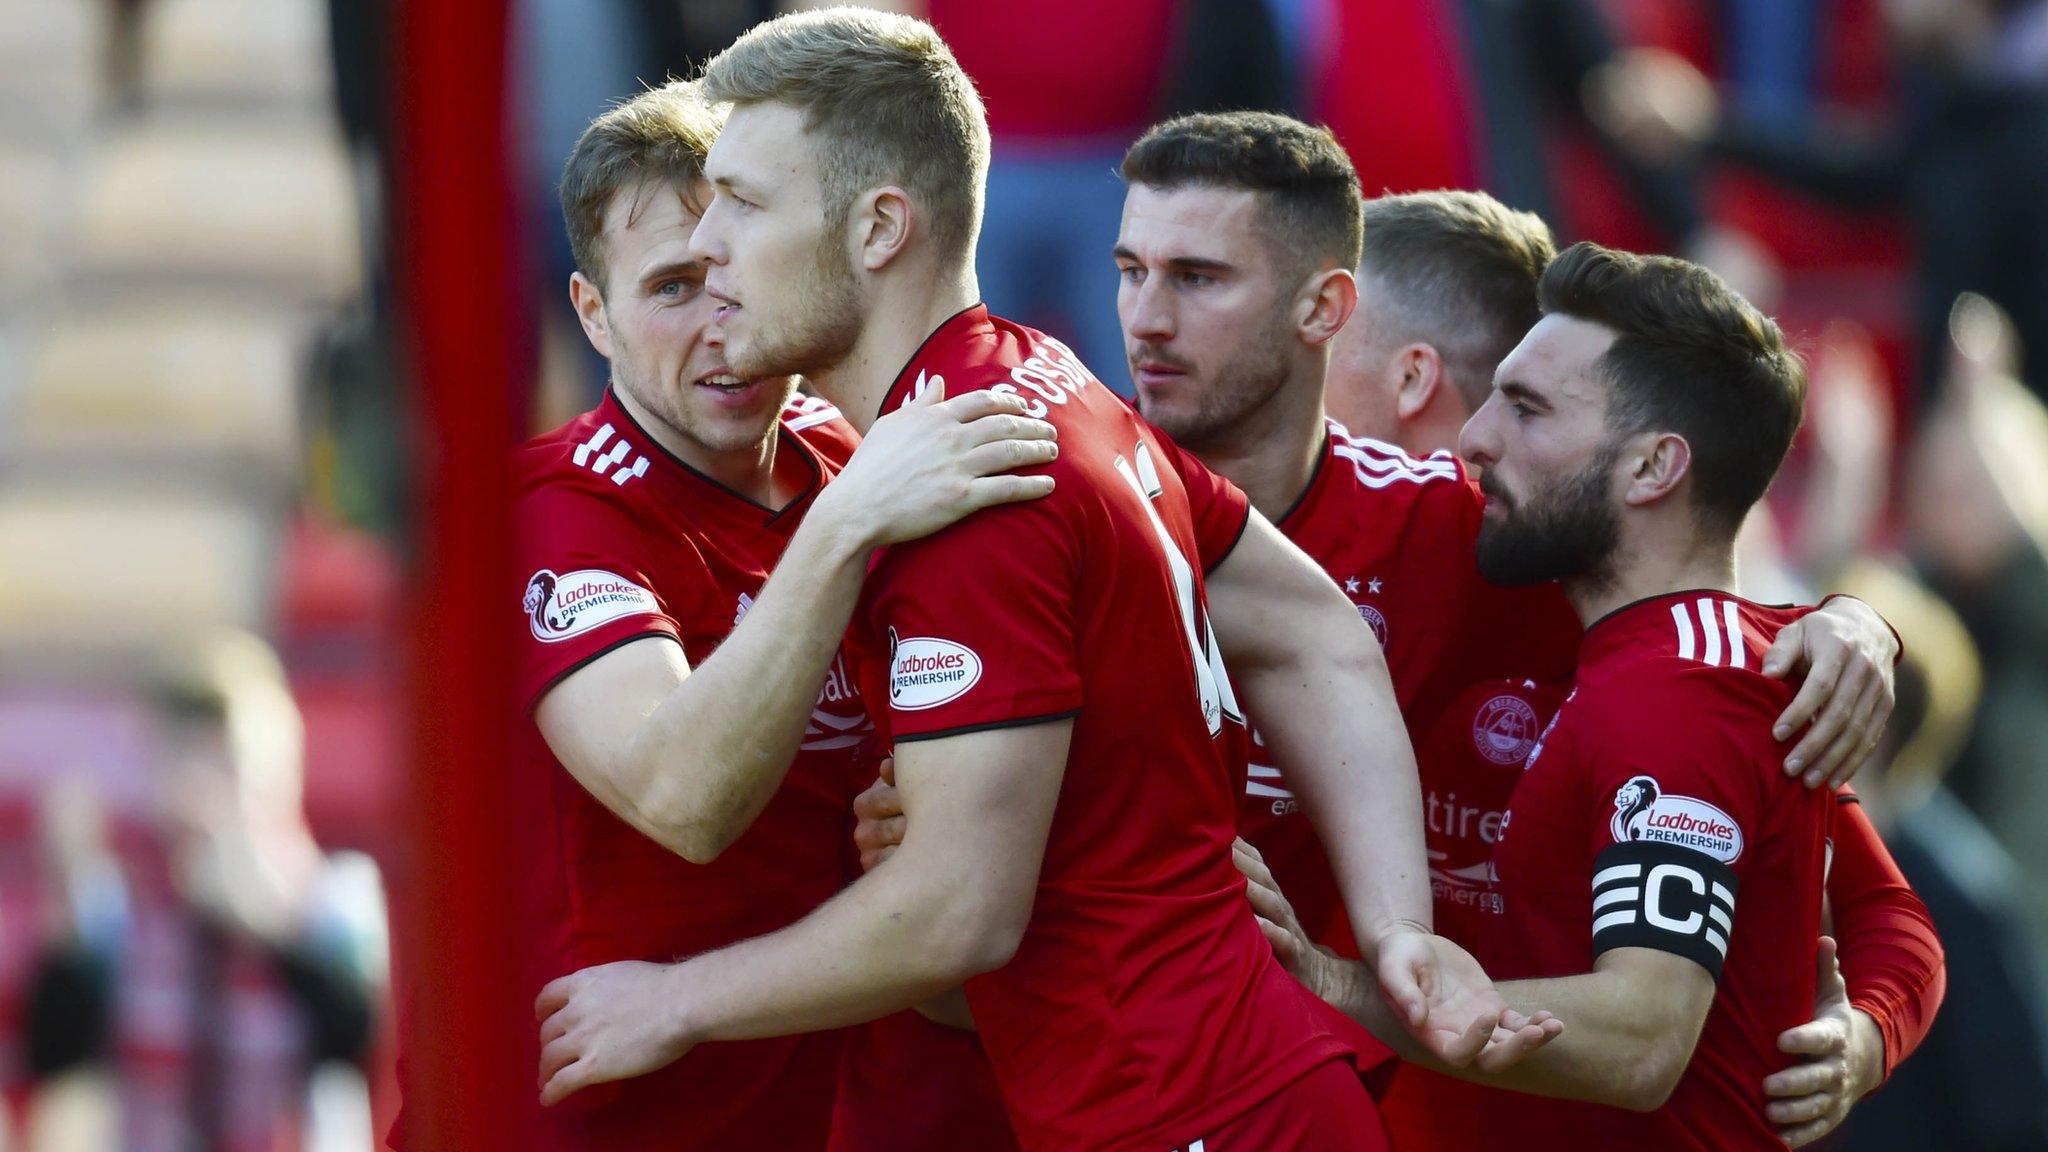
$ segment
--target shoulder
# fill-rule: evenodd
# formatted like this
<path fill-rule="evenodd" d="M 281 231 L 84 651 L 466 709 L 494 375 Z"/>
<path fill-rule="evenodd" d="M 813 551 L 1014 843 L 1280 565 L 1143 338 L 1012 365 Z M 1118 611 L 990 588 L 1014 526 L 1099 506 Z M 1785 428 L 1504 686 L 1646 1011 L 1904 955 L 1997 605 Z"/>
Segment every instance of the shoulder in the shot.
<path fill-rule="evenodd" d="M 654 445 L 643 442 L 642 434 L 629 423 L 608 418 L 602 410 L 593 410 L 523 444 L 515 452 L 513 473 L 515 499 L 524 499 L 528 494 L 543 491 L 586 491 L 598 496 L 629 496 L 644 487 L 643 481 L 653 462 Z"/>
<path fill-rule="evenodd" d="M 1601 662 L 1600 667 L 1582 670 L 1572 704 L 1580 726 L 1597 744 L 1618 749 L 1624 746 L 1652 746 L 1676 756 L 1710 758 L 1739 751 L 1752 752 L 1775 743 L 1770 728 L 1790 697 L 1790 688 L 1754 670 L 1713 663 L 1673 653 L 1647 652 Z"/>

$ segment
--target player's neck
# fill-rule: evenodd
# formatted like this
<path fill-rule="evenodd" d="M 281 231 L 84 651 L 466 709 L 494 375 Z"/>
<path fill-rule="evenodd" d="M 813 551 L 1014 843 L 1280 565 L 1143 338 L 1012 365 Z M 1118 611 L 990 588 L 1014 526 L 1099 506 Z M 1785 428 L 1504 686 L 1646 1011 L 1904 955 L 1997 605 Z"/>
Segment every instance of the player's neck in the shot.
<path fill-rule="evenodd" d="M 1452 404 L 1439 399 L 1431 404 L 1414 418 L 1401 422 L 1399 433 L 1395 440 L 1396 446 L 1413 456 L 1425 457 L 1442 450 L 1456 451 L 1460 432 L 1469 415 L 1460 404 Z"/>
<path fill-rule="evenodd" d="M 970 266 L 955 274 L 919 278 L 908 269 L 879 286 L 861 334 L 847 356 L 831 368 L 807 377 L 816 391 L 836 405 L 856 430 L 865 435 L 879 414 L 880 405 L 906 365 L 933 333 L 953 316 L 975 305 L 980 299 L 978 283 Z"/>
<path fill-rule="evenodd" d="M 1733 541 L 1704 541 L 1688 538 L 1632 543 L 1625 538 L 1601 579 L 1579 578 L 1559 581 L 1583 625 L 1589 625 L 1625 606 L 1651 598 L 1694 589 L 1709 589 L 1734 594 L 1737 588 Z"/>
<path fill-rule="evenodd" d="M 787 483 L 778 484 L 776 448 L 780 436 L 772 431 L 758 446 L 728 451 L 715 451 L 682 432 L 640 405 L 627 389 L 613 385 L 613 396 L 647 435 L 675 459 L 705 477 L 755 503 L 770 508 L 779 508 L 795 496 L 797 490 Z"/>
<path fill-rule="evenodd" d="M 1304 378 L 1290 379 L 1268 402 L 1253 410 L 1214 443 L 1187 446 L 1212 471 L 1228 479 L 1244 491 L 1254 507 L 1269 520 L 1277 523 L 1299 501 L 1314 477 L 1326 436 L 1320 369 L 1313 382 Z"/>

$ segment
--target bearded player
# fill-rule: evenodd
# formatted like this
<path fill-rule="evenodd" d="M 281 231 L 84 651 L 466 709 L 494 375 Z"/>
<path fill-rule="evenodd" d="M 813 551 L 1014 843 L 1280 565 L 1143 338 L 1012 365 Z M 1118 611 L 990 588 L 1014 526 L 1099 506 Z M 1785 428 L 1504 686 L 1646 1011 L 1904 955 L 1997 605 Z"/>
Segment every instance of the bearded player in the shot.
<path fill-rule="evenodd" d="M 1510 585 L 1558 580 L 1586 628 L 1572 694 L 1528 755 L 1493 847 L 1499 913 L 1485 926 L 1484 957 L 1521 978 L 1505 986 L 1509 999 L 1560 1005 L 1574 1025 L 1558 1042 L 1506 1071 L 1454 1073 L 1496 1087 L 1475 1104 L 1534 1148 L 1771 1148 L 1784 1144 L 1757 1086 L 1785 1061 L 1775 1041 L 1811 1014 L 1830 838 L 1839 818 L 1833 796 L 1784 779 L 1773 725 L 1791 692 L 1758 670 L 1768 646 L 1808 609 L 1757 606 L 1734 595 L 1733 533 L 1770 482 L 1800 420 L 1805 380 L 1776 326 L 1702 268 L 1579 244 L 1552 263 L 1540 282 L 1544 317 L 1500 367 L 1492 395 L 1465 427 L 1460 448 L 1483 472 L 1488 502 L 1477 555 L 1487 578 Z M 1361 1019 L 1379 1012 L 1347 963 L 1322 950 L 1286 946 L 1310 984 Z"/>
<path fill-rule="evenodd" d="M 1327 401 L 1332 415 L 1360 433 L 1422 456 L 1451 449 L 1464 422 L 1486 400 L 1497 364 L 1539 318 L 1537 283 L 1554 250 L 1543 221 L 1474 192 L 1429 192 L 1383 197 L 1366 203 L 1367 237 L 1359 273 L 1360 307 L 1333 343 Z M 1931 1025 L 1945 988 L 1942 954 L 1932 923 L 1852 793 L 1842 790 L 1829 887 L 1832 934 L 1840 943 L 1843 984 L 1822 964 L 1829 995 L 1816 997 L 1814 1019 L 1781 1035 L 1779 1047 L 1802 1061 L 1765 1079 L 1771 1118 L 1794 1147 L 1822 1137 L 1917 1047 Z M 1438 929 L 1462 942 L 1476 941 L 1498 906 L 1491 884 L 1491 847 L 1525 757 L 1569 685 L 1549 683 L 1547 670 L 1577 653 L 1576 619 L 1566 651 L 1548 623 L 1539 630 L 1491 629 L 1482 642 L 1529 660 L 1506 679 L 1476 682 L 1427 725 L 1410 724 L 1424 778 L 1426 819 Z M 1896 647 L 1887 645 L 1869 616 L 1859 630 L 1871 652 L 1860 660 L 1827 639 L 1826 623 L 1845 630 L 1861 607 L 1830 599 L 1822 613 L 1783 631 L 1761 664 L 1768 675 L 1785 675 L 1797 656 L 1811 671 L 1775 730 L 1790 737 L 1812 716 L 1813 726 L 1786 757 L 1787 771 L 1803 771 L 1810 785 L 1852 769 L 1886 718 L 1873 689 Z M 1476 1148 L 1489 1139 L 1470 1085 L 1409 1066 L 1381 1103 L 1390 1130 L 1403 1148 Z M 1405 653 L 1393 646 L 1388 657 L 1399 689 Z M 1261 848 L 1295 844 L 1277 824 Z"/>
<path fill-rule="evenodd" d="M 880 423 L 857 454 L 852 431 L 825 402 L 797 397 L 788 374 L 737 375 L 704 337 L 714 310 L 689 243 L 710 194 L 701 169 L 720 117 L 688 84 L 647 92 L 593 122 L 568 160 L 561 197 L 578 266 L 569 295 L 590 340 L 611 362 L 611 385 L 599 407 L 519 450 L 519 567 L 502 590 L 506 626 L 518 629 L 522 701 L 530 710 L 506 784 L 518 794 L 531 871 L 521 882 L 526 927 L 515 960 L 533 988 L 584 965 L 631 958 L 663 959 L 728 943 L 795 921 L 843 885 L 847 802 L 865 767 L 853 758 L 867 720 L 837 651 L 869 551 L 1000 501 L 1044 495 L 1046 478 L 989 474 L 1054 457 L 1053 428 L 1022 416 L 1022 402 L 986 393 L 924 403 Z M 541 1146 L 560 1149 L 822 1147 L 833 1107 L 841 1038 L 822 1034 L 721 1045 L 649 1079 L 529 1120 Z"/>
<path fill-rule="evenodd" d="M 1479 579 L 1473 552 L 1482 496 L 1433 437 L 1451 437 L 1466 417 L 1467 379 L 1490 380 L 1494 365 L 1536 318 L 1536 280 L 1553 250 L 1542 222 L 1477 194 L 1439 192 L 1367 202 L 1358 309 L 1333 340 L 1296 291 L 1324 287 L 1350 257 L 1313 251 L 1312 242 L 1358 208 L 1349 162 L 1325 133 L 1282 116 L 1238 113 L 1184 118 L 1154 128 L 1130 150 L 1123 171 L 1132 188 L 1116 258 L 1126 286 L 1123 316 L 1141 408 L 1246 491 L 1353 599 L 1384 641 L 1394 683 L 1421 758 L 1438 926 L 1458 939 L 1476 938 L 1486 912 L 1490 840 L 1521 760 L 1563 692 L 1531 681 L 1493 682 L 1511 670 L 1547 679 L 1569 674 L 1578 625 L 1559 591 L 1502 591 Z M 1321 849 L 1277 768 L 1254 764 L 1241 816 L 1245 836 L 1259 846 L 1319 939 L 1345 950 L 1353 948 Z M 922 1065 L 900 1059 L 863 1085 L 901 1100 L 898 1135 L 971 1131 L 970 1116 L 986 1111 L 965 1043 L 926 1023 Z M 1842 601 L 1788 634 L 1773 654 L 1787 673 L 1810 627 L 1815 670 L 1806 687 L 1816 701 L 1833 685 L 1854 704 L 1897 649 L 1868 607 Z M 1476 1123 L 1464 1085 L 1404 1070 L 1385 1101 L 1389 1127 L 1399 1147 L 1457 1147 L 1451 1136 Z M 1791 754 L 1830 770 L 1883 724 L 1882 709 L 1865 709 L 1854 724 L 1825 723 Z M 858 801 L 865 863 L 884 857 L 904 828 L 894 791 L 882 785 Z M 1372 423 L 1368 440 L 1318 416 L 1329 359 L 1336 361 L 1330 401 Z M 1780 720 L 1794 732 L 1815 709 L 1802 697 Z M 1866 946 L 1874 974 L 1894 972 L 1888 947 Z"/>
<path fill-rule="evenodd" d="M 896 856 L 790 929 L 669 966 L 609 965 L 557 982 L 542 994 L 545 1099 L 663 1065 L 701 1043 L 833 1028 L 900 1010 L 962 982 L 1022 1144 L 1028 1148 L 1217 1145 L 1335 1149 L 1383 1146 L 1349 1038 L 1279 968 L 1251 920 L 1229 854 L 1245 730 L 1223 654 L 1335 853 L 1359 940 L 1419 1043 L 1453 1062 L 1525 1055 L 1555 1029 L 1504 1030 L 1489 982 L 1460 950 L 1431 934 L 1414 772 L 1371 632 L 1317 570 L 1223 483 L 1145 426 L 1058 343 L 978 307 L 970 264 L 987 154 L 985 121 L 971 87 L 929 26 L 907 18 L 839 8 L 760 25 L 707 65 L 706 92 L 735 106 L 706 166 L 717 192 L 691 245 L 707 264 L 726 359 L 742 375 L 801 371 L 859 425 L 940 381 L 1014 391 L 1061 431 L 1051 497 L 985 514 L 875 558 L 852 629 L 857 677 L 868 692 L 914 824 Z"/>

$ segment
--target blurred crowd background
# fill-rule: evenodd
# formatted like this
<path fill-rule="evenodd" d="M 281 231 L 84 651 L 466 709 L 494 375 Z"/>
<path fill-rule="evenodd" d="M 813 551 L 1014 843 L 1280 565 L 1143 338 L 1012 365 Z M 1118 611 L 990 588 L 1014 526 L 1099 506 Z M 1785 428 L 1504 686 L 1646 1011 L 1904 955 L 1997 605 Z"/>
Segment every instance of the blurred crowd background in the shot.
<path fill-rule="evenodd" d="M 396 1097 L 389 905 L 403 906 L 419 849 L 405 834 L 413 728 L 407 622 L 417 561 L 417 390 L 403 354 L 390 195 L 397 61 L 382 0 L 0 0 L 0 1148 L 355 1151 L 381 1145 Z M 1127 390 L 1110 254 L 1123 198 L 1115 163 L 1142 128 L 1169 113 L 1265 107 L 1328 123 L 1353 155 L 1367 193 L 1469 186 L 1543 214 L 1560 236 L 1701 259 L 1781 320 L 1808 358 L 1813 384 L 1806 426 L 1769 505 L 1745 537 L 1744 591 L 1762 601 L 1857 593 L 1894 620 L 1909 650 L 1882 764 L 1857 781 L 1943 931 L 1951 970 L 1947 1007 L 1922 1053 L 1851 1119 L 1844 1148 L 2048 1148 L 2048 1041 L 2042 944 L 2048 937 L 2048 192 L 2048 0 L 927 0 L 921 5 L 983 89 L 996 142 L 980 274 L 991 308 L 1062 335 L 1113 386 Z M 565 307 L 570 261 L 552 186 L 576 134 L 611 102 L 700 61 L 776 6 L 756 0 L 510 0 L 518 210 L 519 283 L 477 285 L 518 311 L 531 376 L 506 382 L 528 428 L 546 428 L 594 402 L 604 375 Z"/>

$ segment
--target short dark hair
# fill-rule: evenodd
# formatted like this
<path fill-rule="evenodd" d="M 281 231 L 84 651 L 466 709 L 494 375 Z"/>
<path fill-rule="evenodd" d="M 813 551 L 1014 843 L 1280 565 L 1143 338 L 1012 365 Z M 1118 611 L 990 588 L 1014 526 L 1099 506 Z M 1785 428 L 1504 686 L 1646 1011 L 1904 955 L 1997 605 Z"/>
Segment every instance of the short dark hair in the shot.
<path fill-rule="evenodd" d="M 1153 126 L 1130 147 L 1120 167 L 1125 182 L 1170 190 L 1196 184 L 1263 192 L 1271 209 L 1267 214 L 1269 229 L 1280 249 L 1320 264 L 1350 269 L 1357 265 L 1363 232 L 1362 201 L 1356 172 L 1348 155 L 1328 129 L 1275 113 L 1242 111 L 1181 116 Z"/>
<path fill-rule="evenodd" d="M 671 81 L 611 108 L 585 128 L 568 158 L 558 191 L 570 246 L 577 268 L 604 293 L 607 268 L 603 235 L 606 213 L 618 192 L 629 187 L 641 191 L 652 185 L 676 186 L 685 197 L 703 177 L 703 163 L 723 124 L 723 110 L 706 99 L 694 82 Z"/>
<path fill-rule="evenodd" d="M 1433 345 L 1451 368 L 1451 377 L 1471 410 L 1484 402 L 1499 364 L 1540 317 L 1537 283 L 1556 252 L 1550 230 L 1540 216 L 1510 208 L 1483 192 L 1444 190 L 1381 196 L 1364 203 L 1365 230 L 1360 272 L 1385 288 L 1366 323 L 1387 326 L 1404 337 Z"/>
<path fill-rule="evenodd" d="M 1705 522 L 1732 535 L 1771 483 L 1801 422 L 1806 386 L 1804 367 L 1788 348 L 1780 328 L 1706 268 L 1677 258 L 1631 254 L 1581 241 L 1556 257 L 1542 277 L 1539 289 L 1542 311 L 1589 321 L 1613 330 L 1618 337 L 1600 361 L 1612 389 L 1607 415 L 1609 427 L 1623 434 L 1650 429 L 1669 430 L 1685 438 L 1691 450 L 1694 507 Z"/>

